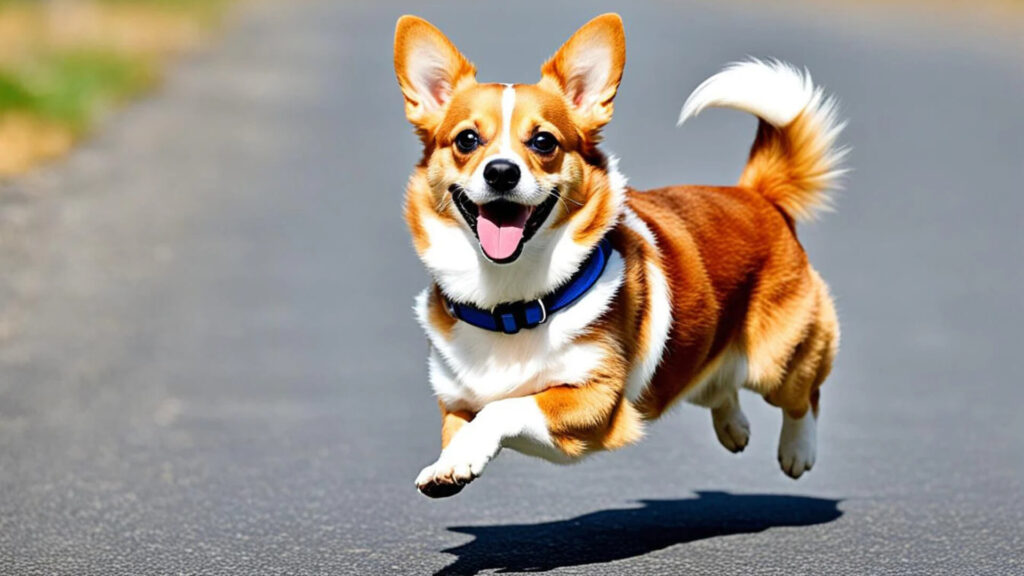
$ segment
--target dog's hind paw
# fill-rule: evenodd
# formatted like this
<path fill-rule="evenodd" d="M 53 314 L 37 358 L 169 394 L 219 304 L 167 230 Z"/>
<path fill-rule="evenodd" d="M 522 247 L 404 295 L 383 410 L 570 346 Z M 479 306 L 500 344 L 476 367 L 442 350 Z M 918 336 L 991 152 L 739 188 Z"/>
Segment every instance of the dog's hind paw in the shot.
<path fill-rule="evenodd" d="M 808 411 L 803 417 L 796 419 L 783 412 L 783 422 L 778 451 L 778 460 L 782 469 L 786 474 L 795 479 L 800 477 L 803 473 L 812 469 L 816 459 L 816 420 L 812 412 Z"/>
<path fill-rule="evenodd" d="M 750 435 L 750 426 L 749 422 L 737 403 L 731 403 L 726 406 L 712 410 L 712 417 L 715 433 L 721 444 L 729 451 L 735 453 L 742 452 L 748 444 Z"/>

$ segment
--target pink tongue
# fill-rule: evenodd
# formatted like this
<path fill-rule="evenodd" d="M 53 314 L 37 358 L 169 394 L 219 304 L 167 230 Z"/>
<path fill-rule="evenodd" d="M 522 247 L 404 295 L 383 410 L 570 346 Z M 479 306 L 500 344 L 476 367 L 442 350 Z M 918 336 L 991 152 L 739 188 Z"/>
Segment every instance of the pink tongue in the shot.
<path fill-rule="evenodd" d="M 517 249 L 523 236 L 524 228 L 530 213 L 525 207 L 510 214 L 498 212 L 484 205 L 480 207 L 477 223 L 477 232 L 481 246 L 486 255 L 494 260 L 504 260 L 513 255 Z"/>

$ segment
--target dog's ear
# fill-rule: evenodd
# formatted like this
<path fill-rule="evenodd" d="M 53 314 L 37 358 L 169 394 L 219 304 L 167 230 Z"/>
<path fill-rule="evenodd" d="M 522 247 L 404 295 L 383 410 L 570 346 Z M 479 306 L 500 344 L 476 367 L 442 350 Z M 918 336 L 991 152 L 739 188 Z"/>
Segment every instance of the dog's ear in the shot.
<path fill-rule="evenodd" d="M 542 83 L 553 82 L 562 92 L 571 104 L 584 128 L 595 132 L 610 121 L 613 111 L 613 101 L 620 83 L 625 63 L 625 38 L 622 21 L 618 14 L 608 13 L 595 18 L 579 29 L 542 67 Z"/>
<path fill-rule="evenodd" d="M 407 117 L 419 130 L 428 132 L 434 129 L 443 117 L 443 112 L 454 91 L 464 82 L 475 82 L 475 68 L 439 30 L 427 21 L 414 16 L 404 15 L 397 21 L 394 45 L 394 62 L 397 78 L 405 99 L 405 109 Z"/>

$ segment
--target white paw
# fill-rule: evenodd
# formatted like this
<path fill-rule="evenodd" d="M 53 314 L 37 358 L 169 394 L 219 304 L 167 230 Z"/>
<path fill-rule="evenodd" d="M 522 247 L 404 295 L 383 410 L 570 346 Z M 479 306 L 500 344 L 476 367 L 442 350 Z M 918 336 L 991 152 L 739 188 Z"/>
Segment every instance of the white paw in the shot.
<path fill-rule="evenodd" d="M 778 457 L 781 468 L 786 474 L 795 479 L 800 477 L 804 472 L 812 469 L 816 458 L 816 421 L 812 412 L 809 410 L 801 419 L 794 419 L 784 412 L 782 429 L 779 442 Z"/>
<path fill-rule="evenodd" d="M 748 444 L 750 433 L 750 424 L 738 403 L 730 403 L 726 406 L 712 410 L 712 415 L 714 430 L 720 442 L 725 448 L 734 453 L 742 452 Z"/>
<path fill-rule="evenodd" d="M 448 446 L 435 463 L 423 469 L 417 477 L 415 483 L 420 492 L 430 497 L 437 498 L 452 496 L 462 490 L 464 486 L 480 476 L 488 463 L 498 452 L 497 442 L 482 442 L 464 437 L 460 434 Z"/>

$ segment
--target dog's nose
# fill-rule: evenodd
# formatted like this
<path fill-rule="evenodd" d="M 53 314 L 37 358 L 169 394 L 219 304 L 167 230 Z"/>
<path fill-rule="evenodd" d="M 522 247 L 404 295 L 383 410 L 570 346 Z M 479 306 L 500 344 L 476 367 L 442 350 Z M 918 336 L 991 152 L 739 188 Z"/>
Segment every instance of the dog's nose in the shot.
<path fill-rule="evenodd" d="M 485 182 L 493 189 L 498 192 L 507 192 L 513 189 L 518 183 L 521 175 L 519 167 L 514 163 L 510 161 L 502 159 L 498 159 L 490 162 L 485 166 L 483 174 Z"/>

